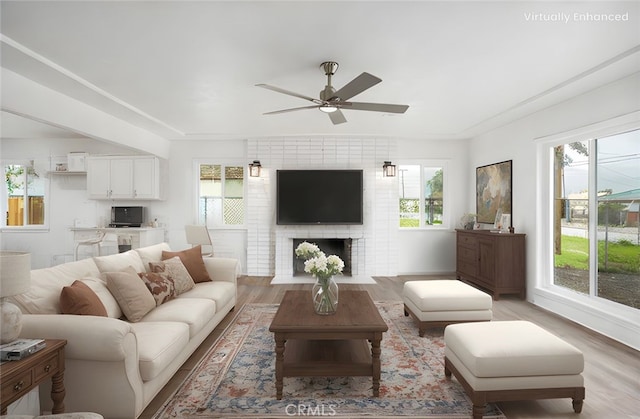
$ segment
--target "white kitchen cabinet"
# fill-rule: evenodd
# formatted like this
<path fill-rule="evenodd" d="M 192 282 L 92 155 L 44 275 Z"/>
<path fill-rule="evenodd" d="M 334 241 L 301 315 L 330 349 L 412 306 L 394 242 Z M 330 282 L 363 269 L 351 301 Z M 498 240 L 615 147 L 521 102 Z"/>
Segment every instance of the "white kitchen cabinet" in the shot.
<path fill-rule="evenodd" d="M 110 178 L 110 168 L 111 160 L 107 158 L 90 157 L 87 161 L 87 190 L 91 199 L 109 199 L 111 187 Z"/>
<path fill-rule="evenodd" d="M 158 158 L 151 156 L 100 156 L 88 158 L 87 181 L 87 186 L 90 199 L 135 200 L 152 200 L 161 199 L 160 184 L 160 163 Z"/>
<path fill-rule="evenodd" d="M 160 199 L 159 159 L 151 157 L 146 157 L 144 158 L 137 158 L 133 160 L 133 193 L 135 199 Z"/>
<path fill-rule="evenodd" d="M 109 199 L 128 199 L 135 198 L 134 194 L 133 179 L 133 161 L 128 158 L 115 158 L 110 160 L 110 192 Z"/>

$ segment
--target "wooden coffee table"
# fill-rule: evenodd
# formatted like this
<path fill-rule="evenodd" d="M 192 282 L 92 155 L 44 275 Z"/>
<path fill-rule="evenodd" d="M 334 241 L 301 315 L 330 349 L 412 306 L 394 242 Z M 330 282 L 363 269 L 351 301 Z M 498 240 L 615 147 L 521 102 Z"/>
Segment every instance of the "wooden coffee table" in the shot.
<path fill-rule="evenodd" d="M 324 377 L 371 376 L 373 384 L 373 396 L 378 398 L 379 392 L 381 369 L 380 359 L 382 334 L 389 329 L 366 291 L 341 290 L 337 313 L 332 315 L 318 315 L 314 312 L 311 299 L 311 292 L 307 291 L 286 291 L 282 301 L 270 326 L 270 331 L 274 333 L 276 358 L 276 399 L 282 399 L 284 377 L 319 376 Z"/>

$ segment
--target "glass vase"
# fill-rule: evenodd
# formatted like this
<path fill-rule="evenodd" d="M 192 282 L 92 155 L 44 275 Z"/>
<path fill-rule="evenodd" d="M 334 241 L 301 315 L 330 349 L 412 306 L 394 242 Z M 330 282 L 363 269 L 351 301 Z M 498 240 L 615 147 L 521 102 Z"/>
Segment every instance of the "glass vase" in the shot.
<path fill-rule="evenodd" d="M 320 278 L 316 277 L 316 281 L 312 289 L 312 296 L 314 309 L 317 314 L 322 315 L 330 315 L 336 313 L 338 304 L 338 293 L 339 291 L 338 286 L 333 277 L 325 278 Z"/>

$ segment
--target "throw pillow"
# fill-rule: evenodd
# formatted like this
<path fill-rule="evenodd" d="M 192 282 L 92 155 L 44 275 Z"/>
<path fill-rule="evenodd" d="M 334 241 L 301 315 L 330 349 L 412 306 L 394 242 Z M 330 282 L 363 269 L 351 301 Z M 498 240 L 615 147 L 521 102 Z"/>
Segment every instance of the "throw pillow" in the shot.
<path fill-rule="evenodd" d="M 76 280 L 69 286 L 62 287 L 60 298 L 60 308 L 62 314 L 87 315 L 107 317 L 107 310 L 93 290 L 81 281 Z"/>
<path fill-rule="evenodd" d="M 150 262 L 151 271 L 155 273 L 166 273 L 174 282 L 177 296 L 193 288 L 195 285 L 194 281 L 178 256 L 161 262 Z"/>
<path fill-rule="evenodd" d="M 134 250 L 140 257 L 147 272 L 150 272 L 149 262 L 161 261 L 162 251 L 171 251 L 170 246 L 166 243 L 160 243 L 158 244 L 135 249 Z"/>
<path fill-rule="evenodd" d="M 101 273 L 110 272 L 116 272 L 124 270 L 127 266 L 133 266 L 137 273 L 145 270 L 142 260 L 137 252 L 132 250 L 126 252 L 104 256 L 93 257 L 93 260 Z"/>
<path fill-rule="evenodd" d="M 144 283 L 132 267 L 128 267 L 124 271 L 116 272 L 106 272 L 107 286 L 117 301 L 127 319 L 132 322 L 138 322 L 149 312 L 156 307 L 156 302 Z"/>
<path fill-rule="evenodd" d="M 175 290 L 175 285 L 173 280 L 165 273 L 143 272 L 138 274 L 145 284 L 149 291 L 150 291 L 156 302 L 156 307 L 176 297 Z"/>
<path fill-rule="evenodd" d="M 199 245 L 192 248 L 177 252 L 162 251 L 162 260 L 169 259 L 178 256 L 193 279 L 195 283 L 210 281 L 212 281 L 206 269 L 201 251 L 201 246 Z"/>
<path fill-rule="evenodd" d="M 107 287 L 106 280 L 103 280 L 97 277 L 83 277 L 80 281 L 89 287 L 98 297 L 106 310 L 108 317 L 118 319 L 122 317 L 122 311 L 117 301 L 113 296 Z"/>

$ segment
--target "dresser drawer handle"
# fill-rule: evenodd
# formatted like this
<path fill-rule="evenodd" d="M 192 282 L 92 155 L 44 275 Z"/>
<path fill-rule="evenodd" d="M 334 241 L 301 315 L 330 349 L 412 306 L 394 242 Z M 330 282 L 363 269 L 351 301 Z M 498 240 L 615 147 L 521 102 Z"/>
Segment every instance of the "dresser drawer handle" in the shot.
<path fill-rule="evenodd" d="M 44 367 L 44 371 L 48 373 L 51 369 L 51 365 L 47 365 Z"/>
<path fill-rule="evenodd" d="M 21 390 L 23 390 L 22 389 L 24 385 L 24 381 L 20 381 L 14 385 L 13 389 L 17 392 Z"/>

